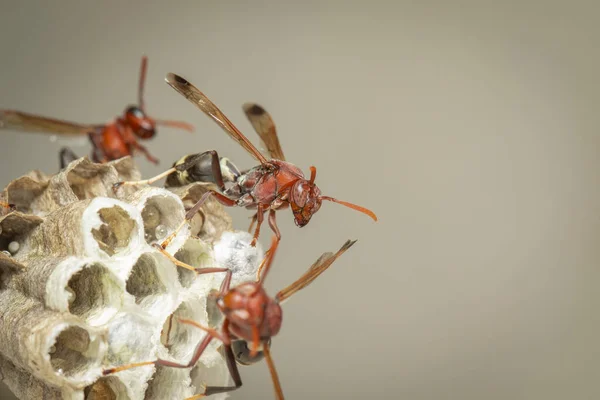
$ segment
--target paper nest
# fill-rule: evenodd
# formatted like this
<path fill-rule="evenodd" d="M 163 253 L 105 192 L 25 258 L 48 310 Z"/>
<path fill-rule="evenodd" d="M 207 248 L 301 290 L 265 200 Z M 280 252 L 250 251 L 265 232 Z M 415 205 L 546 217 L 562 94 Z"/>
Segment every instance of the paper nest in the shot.
<path fill-rule="evenodd" d="M 205 333 L 195 327 L 181 324 L 174 317 L 167 340 L 167 325 L 172 314 L 216 328 L 221 320 L 207 301 L 207 294 L 220 286 L 224 273 L 199 275 L 176 266 L 150 245 L 172 232 L 184 218 L 185 212 L 212 185 L 200 183 L 169 189 L 145 186 L 124 186 L 115 194 L 111 187 L 116 181 L 140 179 L 140 175 L 130 157 L 106 164 L 95 164 L 84 158 L 74 161 L 64 170 L 50 177 L 36 170 L 13 181 L 3 190 L 2 197 L 16 205 L 17 210 L 0 218 L 0 377 L 19 399 L 183 399 L 203 391 L 203 385 L 229 385 L 230 378 L 218 341 L 214 341 L 195 366 L 187 369 L 145 366 L 102 377 L 102 369 L 133 362 L 152 361 L 158 357 L 186 363 Z M 233 284 L 254 279 L 256 270 L 264 255 L 260 246 L 250 248 L 251 234 L 232 230 L 231 219 L 216 201 L 208 201 L 189 225 L 182 229 L 166 250 L 176 258 L 195 267 L 227 267 L 233 271 Z M 225 399 L 227 393 L 209 397 Z"/>

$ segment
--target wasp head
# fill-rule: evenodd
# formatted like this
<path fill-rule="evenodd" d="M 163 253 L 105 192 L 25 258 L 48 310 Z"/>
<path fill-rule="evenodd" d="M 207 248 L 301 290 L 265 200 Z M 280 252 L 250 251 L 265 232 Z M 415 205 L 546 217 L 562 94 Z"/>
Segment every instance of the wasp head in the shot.
<path fill-rule="evenodd" d="M 303 228 L 310 220 L 313 214 L 319 210 L 321 206 L 321 193 L 319 188 L 315 184 L 308 180 L 301 179 L 294 184 L 291 189 L 289 201 L 294 217 L 296 225 Z"/>
<path fill-rule="evenodd" d="M 125 114 L 125 120 L 136 136 L 142 139 L 149 139 L 155 136 L 156 132 L 156 129 L 154 120 L 147 116 L 141 108 L 136 106 L 131 106 L 126 109 Z"/>
<path fill-rule="evenodd" d="M 316 175 L 316 167 L 310 166 L 311 174 L 310 180 L 300 179 L 293 184 L 290 192 L 289 203 L 294 215 L 296 225 L 302 227 L 306 225 L 314 214 L 320 209 L 323 200 L 331 201 L 345 206 L 365 214 L 377 221 L 376 215 L 370 210 L 363 207 L 327 196 L 322 196 L 319 188 L 314 183 Z"/>

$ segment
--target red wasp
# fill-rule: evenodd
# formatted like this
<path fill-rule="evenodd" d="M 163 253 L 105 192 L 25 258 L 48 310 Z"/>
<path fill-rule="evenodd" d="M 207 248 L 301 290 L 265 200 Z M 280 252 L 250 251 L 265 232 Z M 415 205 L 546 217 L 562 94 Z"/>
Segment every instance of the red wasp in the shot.
<path fill-rule="evenodd" d="M 222 341 L 228 368 L 234 382 L 234 386 L 206 386 L 204 392 L 185 399 L 194 400 L 214 394 L 232 391 L 242 386 L 242 382 L 236 362 L 236 356 L 232 348 L 233 343 L 243 341 L 250 345 L 250 359 L 255 360 L 261 349 L 269 367 L 275 390 L 276 398 L 280 400 L 284 398 L 280 383 L 270 352 L 271 337 L 278 335 L 282 322 L 282 303 L 294 294 L 307 286 L 332 265 L 334 261 L 353 245 L 357 241 L 348 241 L 335 253 L 325 253 L 296 281 L 276 294 L 274 298 L 269 297 L 263 288 L 263 284 L 272 263 L 279 242 L 275 235 L 272 240 L 271 250 L 264 260 L 257 274 L 260 277 L 257 282 L 246 282 L 230 289 L 232 271 L 228 270 L 216 299 L 216 304 L 226 318 L 220 331 L 201 325 L 194 321 L 181 319 L 180 322 L 192 325 L 207 332 L 207 334 L 197 347 L 190 361 L 186 365 L 160 359 L 155 361 L 134 363 L 104 370 L 102 374 L 107 375 L 136 367 L 153 364 L 177 368 L 189 368 L 195 365 L 213 338 Z"/>
<path fill-rule="evenodd" d="M 323 200 L 335 202 L 366 214 L 377 222 L 377 217 L 373 212 L 363 207 L 327 196 L 323 196 L 315 183 L 316 171 L 314 166 L 310 167 L 311 175 L 309 181 L 299 168 L 286 161 L 278 139 L 274 123 L 270 115 L 261 107 L 255 104 L 244 104 L 244 110 L 246 115 L 269 151 L 271 159 L 267 159 L 199 89 L 180 76 L 170 73 L 166 78 L 167 83 L 215 121 L 222 129 L 251 155 L 259 161 L 259 165 L 235 176 L 233 186 L 226 189 L 218 156 L 215 150 L 184 157 L 170 169 L 150 179 L 142 181 L 120 182 L 115 185 L 115 189 L 126 184 L 152 183 L 170 174 L 178 173 L 188 180 L 201 175 L 196 169 L 199 164 L 210 157 L 213 177 L 222 192 L 209 191 L 188 211 L 186 218 L 177 230 L 170 235 L 162 244 L 163 248 L 167 246 L 184 224 L 192 218 L 206 200 L 211 195 L 225 206 L 239 206 L 256 210 L 250 229 L 257 222 L 252 245 L 256 244 L 265 212 L 269 210 L 268 223 L 279 240 L 281 236 L 276 223 L 275 211 L 291 206 L 297 226 L 304 227 L 319 209 Z"/>
<path fill-rule="evenodd" d="M 149 139 L 156 135 L 156 125 L 171 126 L 193 132 L 193 126 L 184 122 L 163 120 L 156 120 L 146 115 L 143 96 L 147 67 L 147 57 L 143 56 L 141 63 L 141 68 L 138 89 L 138 106 L 131 105 L 127 107 L 122 116 L 107 124 L 97 124 L 93 125 L 81 124 L 10 110 L 0 110 L 0 128 L 17 130 L 29 132 L 41 132 L 69 136 L 77 136 L 88 135 L 93 147 L 92 159 L 96 162 L 105 162 L 114 160 L 140 152 L 144 154 L 149 161 L 156 164 L 158 160 L 152 156 L 144 146 L 138 143 L 138 139 Z M 68 150 L 62 149 L 61 154 L 61 168 L 65 167 L 69 160 L 75 156 Z"/>

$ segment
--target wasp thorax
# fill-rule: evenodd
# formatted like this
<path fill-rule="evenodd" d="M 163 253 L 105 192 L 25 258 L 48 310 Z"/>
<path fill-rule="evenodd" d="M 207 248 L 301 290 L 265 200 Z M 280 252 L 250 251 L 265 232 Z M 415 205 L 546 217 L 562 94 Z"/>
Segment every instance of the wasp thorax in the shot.
<path fill-rule="evenodd" d="M 307 180 L 298 180 L 293 186 L 290 193 L 289 202 L 294 215 L 296 225 L 302 227 L 308 223 L 314 213 L 318 211 L 321 205 L 321 201 L 320 197 L 321 193 L 320 189 L 314 184 Z"/>
<path fill-rule="evenodd" d="M 143 110 L 136 106 L 129 106 L 125 112 L 125 119 L 135 135 L 140 138 L 145 139 L 150 139 L 156 134 L 156 130 L 154 121 L 145 114 Z"/>

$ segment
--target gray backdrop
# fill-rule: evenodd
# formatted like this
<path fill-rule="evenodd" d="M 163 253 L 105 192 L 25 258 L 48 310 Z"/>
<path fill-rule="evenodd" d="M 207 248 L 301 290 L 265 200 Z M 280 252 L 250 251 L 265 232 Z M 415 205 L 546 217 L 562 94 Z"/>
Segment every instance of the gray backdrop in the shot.
<path fill-rule="evenodd" d="M 163 162 L 159 168 L 137 158 L 144 175 L 156 174 L 185 153 L 214 149 L 233 158 L 240 167 L 252 167 L 253 161 L 212 122 L 162 81 L 167 71 L 182 74 L 208 94 L 253 141 L 258 140 L 240 109 L 244 101 L 259 101 L 275 118 L 287 158 L 307 171 L 310 164 L 318 167 L 317 181 L 324 193 L 372 208 L 380 218 L 380 223 L 328 202 L 305 229 L 295 228 L 289 210 L 278 216 L 284 239 L 267 286 L 271 293 L 295 279 L 324 251 L 336 250 L 348 237 L 360 239 L 356 246 L 310 288 L 285 305 L 284 326 L 272 348 L 285 393 L 289 399 L 596 399 L 600 395 L 598 263 L 600 258 L 599 115 L 600 69 L 598 6 L 591 2 L 443 2 L 262 2 L 34 1 L 4 1 L 0 13 L 0 108 L 14 108 L 82 122 L 105 122 L 135 101 L 140 55 L 150 56 L 146 104 L 152 116 L 187 120 L 198 127 L 195 135 L 164 128 L 148 146 Z M 66 141 L 51 142 L 47 136 L 0 132 L 1 185 L 33 168 L 51 172 L 58 170 L 58 150 Z M 274 397 L 266 364 L 241 369 L 245 386 L 232 398 L 267 399 Z M 250 211 L 232 210 L 237 228 L 246 229 Z M 81 156 L 90 152 L 86 140 L 70 143 Z"/>

